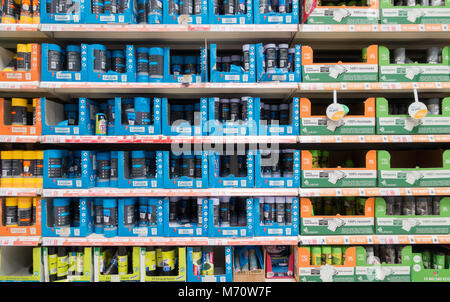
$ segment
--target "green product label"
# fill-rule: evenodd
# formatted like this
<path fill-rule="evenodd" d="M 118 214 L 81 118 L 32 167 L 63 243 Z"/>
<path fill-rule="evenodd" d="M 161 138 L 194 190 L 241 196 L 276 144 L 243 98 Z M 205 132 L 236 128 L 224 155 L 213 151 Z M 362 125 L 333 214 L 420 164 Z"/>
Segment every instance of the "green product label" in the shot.
<path fill-rule="evenodd" d="M 118 271 L 119 275 L 124 275 L 128 273 L 128 257 L 126 256 L 118 256 Z"/>
<path fill-rule="evenodd" d="M 154 251 L 147 251 L 145 252 L 146 266 L 147 270 L 152 271 L 156 270 L 156 252 Z"/>
<path fill-rule="evenodd" d="M 58 278 L 67 276 L 68 272 L 68 257 L 66 256 L 62 257 L 57 257 L 57 274 Z"/>

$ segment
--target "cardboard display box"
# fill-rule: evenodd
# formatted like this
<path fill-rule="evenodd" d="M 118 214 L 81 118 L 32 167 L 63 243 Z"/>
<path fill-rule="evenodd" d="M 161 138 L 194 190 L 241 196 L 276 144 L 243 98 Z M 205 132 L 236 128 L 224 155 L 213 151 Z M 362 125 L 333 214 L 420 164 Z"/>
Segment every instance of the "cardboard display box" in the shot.
<path fill-rule="evenodd" d="M 295 150 L 292 154 L 292 171 L 286 171 L 283 169 L 280 170 L 293 174 L 289 177 L 284 175 L 277 177 L 265 177 L 263 169 L 268 166 L 262 166 L 263 162 L 262 153 L 265 150 L 261 149 L 255 151 L 255 187 L 260 188 L 300 188 L 300 176 L 301 172 L 300 167 L 300 150 Z M 282 160 L 286 160 L 282 156 L 283 153 L 278 153 L 278 159 L 281 167 L 283 164 Z M 282 151 L 281 149 L 276 151 Z"/>
<path fill-rule="evenodd" d="M 52 82 L 56 81 L 71 82 L 87 82 L 87 44 L 81 44 L 80 49 L 80 71 L 66 71 L 68 70 L 55 71 L 49 70 L 49 66 L 54 62 L 49 59 L 49 52 L 54 51 L 59 52 L 59 46 L 55 44 L 51 44 L 43 43 L 41 47 L 42 51 L 41 59 L 42 57 L 41 72 L 41 81 L 48 81 Z M 67 48 L 63 48 L 61 53 L 62 61 L 67 61 L 68 59 L 66 54 Z M 60 68 L 65 68 L 64 64 Z"/>
<path fill-rule="evenodd" d="M 450 134 L 450 98 L 448 97 L 440 100 L 441 114 L 437 115 L 433 115 L 429 111 L 426 116 L 420 120 L 419 125 L 415 126 L 410 116 L 406 114 L 389 114 L 389 101 L 384 98 L 376 98 L 377 134 Z"/>
<path fill-rule="evenodd" d="M 118 151 L 118 188 L 163 188 L 164 178 L 164 171 L 163 167 L 164 159 L 164 153 L 167 151 L 155 151 L 155 158 L 149 157 L 156 162 L 154 167 L 156 168 L 154 178 L 142 177 L 144 178 L 132 178 L 132 164 L 131 151 Z"/>
<path fill-rule="evenodd" d="M 186 281 L 187 276 L 186 255 L 186 247 L 177 247 L 177 261 L 174 265 L 177 270 L 176 275 L 172 276 L 146 276 L 145 253 L 145 248 L 140 248 L 140 261 L 141 265 L 140 278 L 141 282 L 152 282 L 156 281 L 165 282 L 179 281 L 183 282 Z"/>
<path fill-rule="evenodd" d="M 162 124 L 162 134 L 168 136 L 175 136 L 179 135 L 184 136 L 198 136 L 207 135 L 207 127 L 208 109 L 209 105 L 208 102 L 208 98 L 202 98 L 193 104 L 190 102 L 177 102 L 175 101 L 176 105 L 186 105 L 188 104 L 193 106 L 194 116 L 194 124 L 191 125 L 188 120 L 171 121 L 171 111 L 172 109 L 171 104 L 173 104 L 174 100 L 167 101 L 169 100 L 167 98 L 163 98 L 162 101 L 161 126 Z M 199 115 L 196 116 L 197 111 Z"/>
<path fill-rule="evenodd" d="M 15 82 L 17 81 L 22 82 L 27 81 L 40 81 L 41 71 L 41 45 L 36 43 L 31 44 L 24 44 L 31 48 L 31 65 L 29 71 L 0 71 L 0 81 L 5 81 L 9 82 L 11 81 Z"/>
<path fill-rule="evenodd" d="M 84 17 L 85 23 L 92 24 L 112 24 L 110 23 L 119 24 L 137 24 L 137 12 L 136 5 L 137 1 L 131 0 L 125 0 L 129 3 L 123 3 L 126 8 L 123 13 L 109 14 L 105 13 L 101 14 L 97 14 L 93 13 L 91 7 L 94 3 L 94 0 L 85 0 L 84 7 Z"/>
<path fill-rule="evenodd" d="M 233 270 L 232 247 L 222 247 L 214 246 L 216 247 L 211 247 L 213 252 L 213 274 L 202 274 L 202 267 L 203 259 L 198 259 L 197 262 L 201 261 L 195 265 L 193 255 L 195 247 L 187 247 L 187 265 L 186 263 L 187 270 L 187 282 L 233 282 Z"/>
<path fill-rule="evenodd" d="M 281 135 L 299 135 L 300 127 L 299 128 L 301 115 L 300 106 L 300 102 L 298 97 L 294 97 L 294 98 L 287 100 L 289 108 L 289 124 L 285 125 L 276 125 L 266 121 L 263 115 L 264 112 L 261 107 L 261 104 L 267 104 L 265 100 L 260 100 L 259 105 L 255 109 L 256 112 L 255 117 L 259 121 L 258 130 L 258 135 L 262 136 L 267 135 L 275 135 L 273 136 Z M 279 102 L 275 104 L 280 105 Z"/>
<path fill-rule="evenodd" d="M 301 135 L 370 135 L 375 134 L 375 98 L 368 98 L 362 103 L 354 103 L 350 104 L 350 114 L 345 116 L 340 120 L 343 122 L 341 126 L 336 127 L 326 115 L 326 105 L 312 104 L 310 100 L 306 98 L 300 98 L 300 131 Z M 354 109 L 357 113 L 355 114 L 351 114 Z M 320 112 L 323 114 L 317 115 L 316 113 Z"/>
<path fill-rule="evenodd" d="M 393 50 L 391 50 L 384 46 L 379 46 L 379 78 L 380 82 L 446 82 L 450 81 L 450 46 L 445 46 L 442 50 L 442 63 L 435 64 L 427 63 L 416 63 L 399 64 L 391 63 L 391 57 L 394 56 Z M 426 52 L 424 49 L 423 51 L 424 55 Z M 407 48 L 406 52 L 408 52 Z"/>
<path fill-rule="evenodd" d="M 83 247 L 83 258 L 82 256 L 83 274 L 81 275 L 67 275 L 67 279 L 55 281 L 54 282 L 93 282 L 93 258 L 92 254 L 93 248 L 91 247 Z M 44 274 L 44 278 L 45 282 L 50 282 L 50 272 L 48 254 L 48 247 L 42 247 L 43 252 Z"/>
<path fill-rule="evenodd" d="M 187 84 L 192 83 L 198 83 L 207 82 L 208 76 L 208 68 L 206 56 L 207 56 L 207 49 L 201 46 L 198 58 L 199 66 L 198 64 L 199 69 L 197 74 L 188 74 L 182 75 L 184 74 L 176 75 L 171 73 L 173 63 L 170 57 L 174 55 L 171 49 L 167 46 L 164 50 L 164 82 L 173 83 L 183 83 Z"/>
<path fill-rule="evenodd" d="M 41 107 L 41 100 L 46 98 L 34 98 L 33 101 L 34 105 L 35 123 L 34 125 L 12 125 L 11 116 L 10 114 L 12 109 L 11 106 L 11 100 L 9 99 L 0 98 L 0 135 L 41 135 L 42 126 Z"/>
<path fill-rule="evenodd" d="M 2 197 L 0 200 L 0 215 L 1 219 L 0 224 L 0 236 L 41 236 L 41 221 L 45 221 L 41 219 L 41 211 L 43 199 L 36 197 L 29 197 L 32 200 L 32 206 L 34 206 L 35 213 L 32 212 L 32 222 L 30 226 L 7 226 L 6 223 L 7 219 L 6 214 L 6 199 L 14 197 Z M 25 197 L 17 197 L 19 198 L 29 198 Z M 33 216 L 35 220 L 33 223 Z"/>
<path fill-rule="evenodd" d="M 412 282 L 450 282 L 450 269 L 448 268 L 439 269 L 431 268 L 425 268 L 423 261 L 422 253 L 418 253 L 413 250 L 412 256 L 412 260 L 411 279 Z"/>
<path fill-rule="evenodd" d="M 81 24 L 85 23 L 85 5 L 86 5 L 84 0 L 72 0 L 72 7 L 75 9 L 67 10 L 67 13 L 60 13 L 52 12 L 52 8 L 56 10 L 54 3 L 50 1 L 49 2 L 45 1 L 41 3 L 40 8 L 40 20 L 42 24 L 51 23 L 74 24 Z"/>
<path fill-rule="evenodd" d="M 356 260 L 355 281 L 360 282 L 411 282 L 412 249 L 411 246 L 404 246 L 401 252 L 401 264 L 389 264 L 385 263 L 377 264 L 368 264 L 366 250 L 363 246 L 356 246 Z"/>
<path fill-rule="evenodd" d="M 213 24 L 253 24 L 253 0 L 245 0 L 244 4 L 246 9 L 246 14 L 240 13 L 242 14 L 225 15 L 215 14 L 214 5 L 214 1 L 208 1 L 208 23 Z"/>
<path fill-rule="evenodd" d="M 222 177 L 219 175 L 222 170 L 220 164 L 221 162 L 220 157 L 226 155 L 220 155 L 214 151 L 209 151 L 209 188 L 252 188 L 255 186 L 254 177 L 254 151 L 248 150 L 246 154 L 246 176 L 242 176 L 230 174 L 230 175 Z M 230 163 L 230 169 L 231 168 L 234 163 Z"/>
<path fill-rule="evenodd" d="M 335 6 L 326 6 L 324 5 L 316 7 L 306 21 L 307 24 L 379 24 L 379 0 L 370 0 L 369 3 L 362 6 L 349 6 L 345 5 Z"/>
<path fill-rule="evenodd" d="M 301 187 L 308 188 L 361 187 L 376 187 L 377 183 L 377 164 L 376 151 L 372 150 L 365 153 L 359 150 L 350 152 L 338 151 L 330 152 L 329 166 L 332 167 L 338 166 L 335 168 L 313 168 L 313 157 L 311 152 L 305 150 L 301 152 L 301 166 L 302 172 L 301 179 L 302 183 Z M 356 162 L 356 168 L 341 168 L 340 164 L 344 163 L 345 159 L 349 154 L 353 155 L 352 157 Z"/>
<path fill-rule="evenodd" d="M 9 246 L 2 246 L 0 249 L 0 282 L 40 282 L 44 281 L 43 270 L 42 252 L 40 247 Z M 31 272 L 29 271 L 31 266 Z"/>
<path fill-rule="evenodd" d="M 300 233 L 303 235 L 348 235 L 374 234 L 374 198 L 366 198 L 365 205 L 364 215 L 342 215 L 338 214 L 334 216 L 322 215 L 315 215 L 313 206 L 309 198 L 301 198 L 301 214 L 300 222 L 301 228 Z"/>
<path fill-rule="evenodd" d="M 208 24 L 208 0 L 201 0 L 201 14 L 195 15 L 180 15 L 173 13 L 169 13 L 169 4 L 168 6 L 169 1 L 164 1 L 163 8 L 163 24 Z"/>
<path fill-rule="evenodd" d="M 248 83 L 252 83 L 256 82 L 256 44 L 249 44 L 249 71 L 244 71 L 243 67 L 239 72 L 235 71 L 225 72 L 217 70 L 217 54 L 218 50 L 216 44 L 210 44 L 210 58 L 209 56 L 211 82 L 229 82 Z"/>
<path fill-rule="evenodd" d="M 261 197 L 256 197 L 253 199 L 254 203 L 254 236 L 295 236 L 299 235 L 299 198 L 290 197 L 286 197 L 286 199 L 290 198 L 291 202 L 292 201 L 290 210 L 291 220 L 290 224 L 287 220 L 284 224 L 280 224 L 276 222 L 269 224 L 264 223 L 264 209 L 261 204 Z M 286 215 L 289 211 L 285 208 Z"/>
<path fill-rule="evenodd" d="M 397 151 L 391 151 L 377 150 L 378 172 L 379 176 L 378 181 L 379 187 L 445 187 L 450 186 L 450 150 L 419 150 Z"/>
<path fill-rule="evenodd" d="M 266 72 L 264 68 L 265 61 L 263 43 L 258 43 L 260 44 L 256 44 L 256 58 L 257 66 L 256 64 L 257 74 L 257 82 L 265 82 L 269 81 L 284 82 L 301 82 L 301 45 L 293 45 L 293 48 L 295 48 L 294 59 L 294 71 L 289 71 L 287 72 L 276 67 L 273 73 Z"/>
<path fill-rule="evenodd" d="M 375 229 L 377 234 L 393 234 L 398 235 L 403 234 L 407 235 L 412 234 L 450 234 L 450 198 L 446 197 L 441 198 L 440 203 L 440 210 L 439 215 L 386 215 L 386 203 L 385 198 L 377 197 L 375 200 Z"/>
<path fill-rule="evenodd" d="M 99 106 L 97 103 L 86 98 L 78 98 L 78 108 L 77 125 L 69 125 L 66 123 L 60 124 L 63 122 L 68 122 L 65 119 L 64 108 L 64 104 L 52 101 L 45 98 L 41 98 L 42 114 L 42 135 L 95 135 L 95 123 L 96 115 L 99 111 Z"/>
<path fill-rule="evenodd" d="M 260 13 L 260 4 L 261 0 L 253 0 L 254 12 L 254 24 L 298 24 L 299 22 L 300 4 L 300 0 L 292 0 L 292 12 L 288 13 L 280 13 L 276 12 Z"/>
<path fill-rule="evenodd" d="M 282 280 L 285 279 L 292 279 L 294 276 L 294 252 L 295 246 L 288 246 L 290 254 L 289 254 L 287 266 L 287 270 L 284 272 L 277 270 L 275 265 L 278 260 L 271 256 L 267 250 L 267 249 L 272 248 L 277 248 L 272 246 L 265 246 L 264 249 L 266 250 L 265 253 L 266 261 L 265 259 L 266 277 L 268 279 Z M 283 266 L 278 266 L 281 267 Z"/>
<path fill-rule="evenodd" d="M 133 281 L 137 282 L 140 281 L 140 272 L 141 266 L 140 257 L 140 253 L 141 247 L 132 247 L 132 257 L 131 261 L 132 269 L 132 273 L 125 274 L 119 275 L 121 274 L 117 274 L 105 275 L 100 273 L 100 267 L 102 266 L 101 261 L 102 261 L 101 252 L 99 247 L 94 247 L 94 255 L 93 259 L 94 265 L 94 282 L 114 282 L 129 281 Z M 129 260 L 128 264 L 129 266 L 130 262 Z"/>
<path fill-rule="evenodd" d="M 448 24 L 450 21 L 450 0 L 444 0 L 444 5 L 440 6 L 424 6 L 420 5 L 410 6 L 394 6 L 390 0 L 380 0 L 381 24 Z"/>
<path fill-rule="evenodd" d="M 214 199 L 209 199 L 208 214 L 207 223 L 208 221 L 208 237 L 252 237 L 254 234 L 254 220 L 253 199 L 247 197 L 245 206 L 246 208 L 246 226 L 223 226 L 215 224 L 214 213 L 214 208 L 220 205 L 214 205 Z"/>
<path fill-rule="evenodd" d="M 372 45 L 362 51 L 362 63 L 348 63 L 340 61 L 336 63 L 315 63 L 313 53 L 313 49 L 309 46 L 302 46 L 302 81 L 311 83 L 316 82 L 378 82 L 378 45 Z"/>
<path fill-rule="evenodd" d="M 251 248 L 260 249 L 260 253 L 262 254 L 262 259 L 257 258 L 260 262 L 261 268 L 251 271 L 237 271 L 233 267 L 233 282 L 265 282 L 265 278 L 266 256 L 266 251 L 264 247 L 260 246 L 248 246 L 245 248 Z M 237 251 L 236 247 L 233 247 L 233 254 L 234 256 L 233 265 L 235 264 Z"/>
<path fill-rule="evenodd" d="M 202 166 L 201 168 L 202 172 L 202 176 L 199 178 L 194 178 L 183 176 L 176 178 L 171 178 L 170 171 L 170 155 L 171 155 L 170 151 L 163 151 L 163 164 L 162 164 L 164 180 L 164 188 L 176 189 L 178 188 L 182 189 L 191 188 L 208 188 L 208 172 L 209 171 L 208 166 L 209 158 L 208 151 L 202 151 L 201 152 L 193 151 L 194 155 L 200 155 L 202 159 Z M 211 184 L 209 187 L 213 187 Z"/>
<path fill-rule="evenodd" d="M 305 247 L 295 247 L 294 249 L 295 261 L 295 279 L 299 282 L 355 282 L 356 252 L 355 247 L 349 247 L 345 252 L 346 257 L 343 265 L 311 265 L 311 253 L 309 248 Z"/>
<path fill-rule="evenodd" d="M 163 211 L 164 236 L 173 237 L 204 237 L 208 236 L 208 230 L 209 224 L 208 220 L 209 210 L 209 199 L 201 197 L 197 197 L 197 201 L 201 201 L 201 205 L 202 209 L 201 211 L 202 215 L 200 219 L 201 219 L 201 223 L 192 223 L 180 224 L 177 222 L 172 223 L 170 220 L 170 205 L 169 207 L 170 199 L 163 199 Z M 197 206 L 199 205 L 197 202 Z"/>
<path fill-rule="evenodd" d="M 164 208 L 165 200 L 160 198 L 153 198 L 145 197 L 145 203 L 146 207 L 145 211 L 141 211 L 140 208 L 141 201 L 136 198 L 120 198 L 118 201 L 118 235 L 121 236 L 131 237 L 136 236 L 142 237 L 163 236 L 165 235 L 164 228 Z M 125 206 L 127 206 L 129 202 L 133 203 L 134 207 L 138 209 L 139 215 L 147 215 L 147 222 L 149 219 L 156 220 L 156 224 L 154 224 L 143 226 L 139 226 L 139 221 L 132 225 L 125 224 Z M 144 197 L 140 197 L 139 199 L 143 199 Z"/>

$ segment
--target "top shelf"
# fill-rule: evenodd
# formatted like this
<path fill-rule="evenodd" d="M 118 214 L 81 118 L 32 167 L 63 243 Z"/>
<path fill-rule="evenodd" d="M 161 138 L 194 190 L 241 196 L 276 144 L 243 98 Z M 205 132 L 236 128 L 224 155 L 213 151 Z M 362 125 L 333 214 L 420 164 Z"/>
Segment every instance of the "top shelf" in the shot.
<path fill-rule="evenodd" d="M 188 42 L 216 42 L 226 44 L 235 41 L 246 41 L 246 43 L 261 42 L 268 40 L 281 40 L 292 39 L 306 45 L 309 42 L 329 40 L 352 40 L 357 41 L 366 40 L 404 40 L 413 41 L 434 40 L 442 42 L 450 41 L 449 29 L 450 24 L 419 24 L 397 25 L 372 24 L 366 25 L 291 25 L 287 24 L 273 25 L 184 25 L 172 24 L 168 25 L 108 24 L 0 24 L 0 40 L 16 41 L 16 39 L 42 41 L 83 39 L 83 41 L 95 40 L 108 41 L 138 40 L 145 41 L 154 40 L 162 43 L 181 44 Z"/>

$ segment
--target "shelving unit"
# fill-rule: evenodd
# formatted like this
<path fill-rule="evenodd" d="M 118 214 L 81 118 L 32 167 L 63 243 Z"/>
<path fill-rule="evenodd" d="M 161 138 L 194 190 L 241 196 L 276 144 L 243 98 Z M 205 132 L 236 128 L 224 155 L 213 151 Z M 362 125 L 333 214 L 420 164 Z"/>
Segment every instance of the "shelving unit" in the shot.
<path fill-rule="evenodd" d="M 226 50 L 242 42 L 249 43 L 283 41 L 291 44 L 314 45 L 327 50 L 355 45 L 365 45 L 369 42 L 412 45 L 417 43 L 440 44 L 450 43 L 450 24 L 419 24 L 397 25 L 376 24 L 334 25 L 165 25 L 29 24 L 0 24 L 0 40 L 7 45 L 22 41 L 56 43 L 66 43 L 70 41 L 82 41 L 88 43 L 99 41 L 117 45 L 126 40 L 141 43 L 148 42 L 158 46 L 169 44 L 180 49 L 189 45 L 203 45 L 221 42 Z M 55 99 L 68 100 L 74 97 L 97 97 L 106 98 L 119 95 L 153 95 L 177 99 L 186 97 L 246 95 L 269 98 L 286 99 L 296 96 L 332 98 L 333 90 L 344 97 L 367 96 L 406 96 L 412 98 L 414 88 L 421 94 L 436 96 L 450 96 L 450 82 L 420 82 L 290 83 L 268 82 L 254 83 L 149 83 L 64 82 L 35 81 L 31 82 L 0 82 L 0 96 L 48 96 Z M 78 143 L 106 149 L 110 146 L 140 145 L 157 146 L 174 143 L 191 144 L 285 144 L 297 149 L 313 145 L 316 149 L 339 148 L 341 143 L 356 149 L 363 149 L 369 145 L 379 149 L 394 147 L 402 148 L 405 142 L 411 150 L 417 147 L 438 148 L 443 143 L 450 143 L 450 134 L 427 134 L 423 135 L 337 135 L 243 136 L 176 136 L 154 135 L 117 136 L 35 135 L 0 135 L 0 143 L 16 144 L 33 144 L 41 149 L 56 145 L 62 148 L 74 148 Z M 450 245 L 450 234 L 440 235 L 314 235 L 221 238 L 209 237 L 117 237 L 109 238 L 96 234 L 84 237 L 6 236 L 0 237 L 0 246 L 199 246 L 262 246 L 285 245 L 295 246 L 330 245 L 379 245 L 383 244 L 404 245 Z M 273 189 L 257 188 L 161 189 L 130 189 L 108 188 L 73 189 L 10 188 L 1 187 L 0 196 L 9 197 L 183 197 L 245 196 L 336 197 L 423 196 L 450 196 L 450 187 L 394 188 L 280 188 Z"/>

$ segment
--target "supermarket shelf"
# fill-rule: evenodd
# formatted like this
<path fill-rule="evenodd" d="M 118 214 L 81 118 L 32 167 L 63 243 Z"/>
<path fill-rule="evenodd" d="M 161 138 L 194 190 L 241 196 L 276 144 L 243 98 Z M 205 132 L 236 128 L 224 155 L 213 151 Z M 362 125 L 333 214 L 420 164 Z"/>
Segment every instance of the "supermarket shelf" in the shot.
<path fill-rule="evenodd" d="M 206 25 L 196 25 L 160 24 L 148 25 L 130 24 L 126 25 L 120 24 L 114 25 L 106 24 L 102 25 L 98 24 L 41 24 L 40 30 L 55 39 L 82 39 L 83 41 L 92 40 L 98 41 L 99 34 L 101 34 L 102 40 L 124 40 L 128 41 L 145 40 L 156 40 L 160 42 L 175 44 L 188 41 L 204 43 L 206 38 L 210 42 L 218 42 L 223 43 L 229 41 L 246 41 L 247 43 L 260 42 L 265 39 L 290 39 L 295 35 L 298 29 L 298 25 Z"/>
<path fill-rule="evenodd" d="M 0 24 L 0 39 L 3 41 L 1 42 L 8 41 L 17 43 L 18 40 L 26 40 L 29 42 L 31 40 L 35 42 L 44 41 L 48 40 L 47 35 L 39 30 L 39 24 Z"/>
<path fill-rule="evenodd" d="M 364 235 L 342 236 L 330 235 L 332 236 L 306 236 L 300 235 L 299 240 L 300 244 L 305 245 L 326 245 L 343 244 L 348 245 L 365 244 L 450 244 L 450 235 Z"/>
<path fill-rule="evenodd" d="M 304 135 L 298 137 L 300 143 L 439 143 L 450 142 L 450 135 L 338 135 L 334 136 L 330 135 L 326 136 L 302 136 Z"/>
<path fill-rule="evenodd" d="M 283 237 L 271 237 L 227 238 L 192 237 L 120 237 L 106 238 L 102 235 L 97 234 L 93 234 L 83 238 L 67 237 L 42 237 L 42 245 L 47 246 L 121 246 L 170 246 L 174 245 L 183 246 L 202 246 L 206 245 L 215 246 L 242 245 L 295 245 L 299 242 L 297 236 Z"/>
<path fill-rule="evenodd" d="M 121 197 L 131 196 L 160 197 L 185 196 L 201 197 L 216 196 L 298 196 L 298 189 L 290 189 L 274 188 L 276 189 L 251 188 L 211 189 L 129 189 L 107 188 L 93 188 L 91 189 L 43 189 L 43 197 L 50 197 Z"/>
<path fill-rule="evenodd" d="M 39 236 L 3 236 L 5 237 L 0 237 L 0 246 L 38 246 L 41 242 L 41 237 Z"/>
<path fill-rule="evenodd" d="M 407 24 L 401 25 L 392 24 L 388 25 L 384 24 L 365 24 L 343 25 L 315 25 L 305 24 L 299 26 L 299 31 L 294 39 L 299 40 L 304 44 L 309 41 L 352 40 L 393 40 L 397 41 L 402 40 L 407 40 L 411 42 L 419 40 L 435 40 L 444 41 L 450 38 L 449 32 L 450 24 Z"/>
<path fill-rule="evenodd" d="M 326 91 L 331 91 L 335 90 L 343 92 L 353 92 L 376 93 L 385 92 L 383 93 L 402 92 L 412 92 L 415 87 L 420 93 L 425 92 L 437 92 L 446 93 L 450 92 L 450 82 L 395 82 L 391 83 L 383 82 L 349 83 L 303 83 L 299 83 L 299 93 L 322 93 Z"/>
<path fill-rule="evenodd" d="M 40 136 L 32 136 L 22 135 L 24 136 L 18 135 L 0 135 L 0 142 L 3 143 L 35 143 L 40 141 Z"/>
<path fill-rule="evenodd" d="M 450 195 L 450 187 L 426 188 L 422 188 L 416 187 L 418 188 L 316 188 L 311 189 L 307 188 L 300 188 L 300 197 L 338 196 L 370 196 L 368 197 L 377 196 L 424 196 L 429 195 L 433 196 L 437 195 L 441 196 Z"/>
<path fill-rule="evenodd" d="M 39 195 L 41 195 L 43 189 L 39 188 L 0 188 L 0 196 L 16 196 L 33 197 Z"/>
<path fill-rule="evenodd" d="M 39 83 L 38 81 L 23 82 L 15 81 L 1 81 L 0 84 L 0 88 L 2 92 L 18 92 L 22 93 L 31 92 L 45 92 L 48 90 L 40 88 Z"/>
<path fill-rule="evenodd" d="M 47 135 L 39 137 L 39 141 L 43 143 L 102 143 L 106 144 L 125 143 L 148 143 L 159 144 L 182 143 L 263 143 L 297 143 L 297 136 L 203 136 L 174 136 L 152 135 L 120 136 L 76 136 L 54 135 Z"/>

